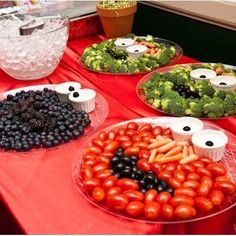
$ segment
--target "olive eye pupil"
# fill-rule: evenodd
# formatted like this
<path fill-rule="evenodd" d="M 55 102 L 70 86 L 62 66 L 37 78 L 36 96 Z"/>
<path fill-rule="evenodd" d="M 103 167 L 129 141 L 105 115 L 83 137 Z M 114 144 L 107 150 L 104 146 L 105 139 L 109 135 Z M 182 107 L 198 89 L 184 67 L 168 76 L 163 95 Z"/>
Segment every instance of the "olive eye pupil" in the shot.
<path fill-rule="evenodd" d="M 211 141 L 206 141 L 205 145 L 206 143 L 206 147 L 207 146 L 211 147 L 212 146 L 215 144 Z"/>
<path fill-rule="evenodd" d="M 190 131 L 192 129 L 188 126 L 186 126 L 182 128 L 184 129 L 182 130 L 186 131 Z"/>
<path fill-rule="evenodd" d="M 228 85 L 224 82 L 220 82 L 219 85 Z"/>
<path fill-rule="evenodd" d="M 76 89 L 72 86 L 70 86 L 69 89 L 69 91 L 74 91 Z"/>
<path fill-rule="evenodd" d="M 73 97 L 79 97 L 79 93 L 78 92 L 74 92 L 73 95 Z"/>
<path fill-rule="evenodd" d="M 139 52 L 140 51 L 136 49 L 135 52 Z"/>
<path fill-rule="evenodd" d="M 202 78 L 206 78 L 206 76 L 205 75 L 201 75 L 198 77 Z"/>

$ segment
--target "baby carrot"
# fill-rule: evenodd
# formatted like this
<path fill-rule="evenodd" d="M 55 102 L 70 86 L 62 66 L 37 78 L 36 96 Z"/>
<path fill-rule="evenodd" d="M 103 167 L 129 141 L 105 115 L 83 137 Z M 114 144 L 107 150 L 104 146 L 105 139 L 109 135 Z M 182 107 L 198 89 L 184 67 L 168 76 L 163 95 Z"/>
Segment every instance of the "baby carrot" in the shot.
<path fill-rule="evenodd" d="M 188 149 L 189 149 L 188 152 L 189 150 L 189 155 L 195 154 L 193 150 L 193 147 L 190 145 Z"/>
<path fill-rule="evenodd" d="M 164 154 L 158 154 L 155 158 L 155 162 L 156 162 L 160 159 L 164 157 Z"/>
<path fill-rule="evenodd" d="M 194 154 L 191 154 L 183 158 L 178 162 L 181 164 L 186 164 L 198 159 L 199 157 L 198 156 Z"/>
<path fill-rule="evenodd" d="M 189 150 L 188 152 L 188 148 L 189 147 L 185 146 L 183 148 L 183 157 L 184 157 L 188 156 Z"/>
<path fill-rule="evenodd" d="M 183 158 L 183 154 L 181 153 L 178 154 L 173 156 L 165 157 L 161 158 L 156 161 L 159 163 L 166 163 L 171 162 L 178 161 Z"/>
<path fill-rule="evenodd" d="M 181 146 L 189 146 L 189 142 L 185 141 L 177 141 L 177 144 Z"/>
<path fill-rule="evenodd" d="M 153 162 L 155 158 L 157 153 L 157 149 L 153 149 L 151 152 L 150 156 L 148 160 L 149 163 Z"/>
<path fill-rule="evenodd" d="M 172 156 L 177 154 L 182 151 L 182 146 L 178 146 L 174 148 L 169 151 L 165 154 L 165 157 Z"/>
<path fill-rule="evenodd" d="M 157 141 L 149 145 L 148 148 L 149 150 L 152 149 L 160 147 L 170 142 L 171 141 L 164 139 L 166 140 L 163 140 Z"/>
<path fill-rule="evenodd" d="M 169 151 L 175 147 L 177 146 L 177 145 L 176 141 L 173 141 L 169 142 L 166 144 L 158 148 L 157 151 L 159 153 L 165 153 Z"/>

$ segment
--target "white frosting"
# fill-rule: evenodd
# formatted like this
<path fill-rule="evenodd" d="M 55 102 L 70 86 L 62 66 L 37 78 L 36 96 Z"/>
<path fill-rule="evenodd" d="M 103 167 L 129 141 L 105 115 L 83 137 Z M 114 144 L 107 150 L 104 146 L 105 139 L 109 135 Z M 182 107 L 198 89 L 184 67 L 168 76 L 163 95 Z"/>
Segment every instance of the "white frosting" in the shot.
<path fill-rule="evenodd" d="M 194 133 L 199 130 L 203 128 L 203 122 L 200 120 L 196 118 L 188 117 L 183 117 L 179 118 L 176 118 L 171 122 L 170 127 L 172 131 L 177 133 L 184 134 L 189 134 L 189 135 Z M 183 130 L 187 125 L 190 129 L 189 131 L 185 131 Z"/>
<path fill-rule="evenodd" d="M 79 93 L 79 95 L 80 96 L 76 97 L 73 96 L 74 92 L 70 93 L 69 98 L 70 101 L 74 102 L 78 102 L 78 103 L 82 102 L 86 102 L 91 100 L 95 98 L 96 94 L 96 92 L 94 90 L 90 89 L 81 89 L 76 91 L 74 91 Z"/>
<path fill-rule="evenodd" d="M 127 51 L 129 55 L 129 57 L 134 58 L 138 58 L 142 56 L 147 50 L 147 47 L 143 45 L 131 45 L 133 46 L 129 46 L 127 49 Z"/>
<path fill-rule="evenodd" d="M 55 91 L 60 94 L 68 95 L 73 92 L 80 89 L 81 88 L 81 84 L 77 82 L 65 82 L 60 84 L 59 84 L 55 87 Z M 70 86 L 74 87 L 75 90 L 74 91 L 70 91 L 69 88 Z"/>
<path fill-rule="evenodd" d="M 213 149 L 223 147 L 227 144 L 228 140 L 228 137 L 222 131 L 207 129 L 203 130 L 201 130 L 192 135 L 192 143 L 197 146 L 201 148 L 208 149 Z M 213 142 L 213 146 L 210 146 L 206 145 L 206 142 L 209 141 Z"/>
<path fill-rule="evenodd" d="M 199 80 L 208 80 L 216 77 L 216 72 L 213 70 L 200 68 L 198 69 L 192 70 L 190 73 L 190 77 L 191 75 L 192 79 Z M 205 76 L 205 78 L 201 78 L 201 76 Z"/>
<path fill-rule="evenodd" d="M 119 39 L 115 40 L 114 45 L 115 43 L 116 48 L 122 50 L 126 50 L 126 48 L 134 44 L 134 40 L 130 38 L 117 38 Z"/>

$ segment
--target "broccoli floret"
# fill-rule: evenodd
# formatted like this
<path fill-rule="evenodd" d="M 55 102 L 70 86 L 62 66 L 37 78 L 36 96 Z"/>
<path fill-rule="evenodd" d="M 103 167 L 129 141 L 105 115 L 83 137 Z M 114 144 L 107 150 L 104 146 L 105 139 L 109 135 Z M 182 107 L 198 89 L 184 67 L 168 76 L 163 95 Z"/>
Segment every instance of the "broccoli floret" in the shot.
<path fill-rule="evenodd" d="M 226 97 L 227 92 L 226 94 L 226 92 L 222 90 L 219 90 L 215 92 L 214 96 L 217 97 L 221 98 L 223 101 Z"/>
<path fill-rule="evenodd" d="M 188 105 L 189 107 L 190 108 L 186 109 L 186 114 L 194 117 L 201 117 L 203 113 L 203 108 L 202 103 L 201 103 L 198 101 L 190 101 Z"/>
<path fill-rule="evenodd" d="M 217 97 L 214 97 L 210 102 L 203 105 L 203 110 L 206 115 L 210 118 L 216 118 L 220 117 L 224 115 L 224 104 L 222 99 Z"/>
<path fill-rule="evenodd" d="M 160 108 L 161 106 L 161 100 L 159 99 L 154 99 L 152 103 L 152 105 L 156 108 Z"/>
<path fill-rule="evenodd" d="M 128 65 L 128 72 L 131 73 L 139 72 L 139 70 L 136 63 L 132 63 Z"/>
<path fill-rule="evenodd" d="M 227 116 L 232 115 L 236 113 L 236 94 L 231 92 L 228 92 L 225 98 L 223 103 L 224 105 L 224 109 L 226 114 L 225 115 Z"/>
<path fill-rule="evenodd" d="M 195 88 L 198 92 L 200 95 L 201 96 L 206 95 L 210 97 L 212 97 L 214 95 L 215 91 L 214 89 L 208 81 L 204 80 L 198 82 L 196 82 L 195 87 Z"/>
<path fill-rule="evenodd" d="M 179 116 L 183 116 L 185 114 L 185 110 L 182 104 L 176 101 L 168 99 L 163 99 L 161 102 L 162 110 L 170 114 L 171 114 Z"/>

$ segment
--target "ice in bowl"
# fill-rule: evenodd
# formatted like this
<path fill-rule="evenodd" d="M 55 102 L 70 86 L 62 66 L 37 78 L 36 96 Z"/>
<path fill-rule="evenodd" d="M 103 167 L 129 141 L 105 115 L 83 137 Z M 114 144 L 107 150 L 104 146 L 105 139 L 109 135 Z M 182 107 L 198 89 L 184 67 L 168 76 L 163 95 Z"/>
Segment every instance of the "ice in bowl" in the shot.
<path fill-rule="evenodd" d="M 5 15 L 0 17 L 0 68 L 15 79 L 22 80 L 35 80 L 49 75 L 56 69 L 63 55 L 68 39 L 69 19 L 66 17 L 58 15 L 50 16 L 41 16 L 38 14 L 21 14 L 17 14 Z M 22 33 L 22 28 L 24 29 Z"/>

